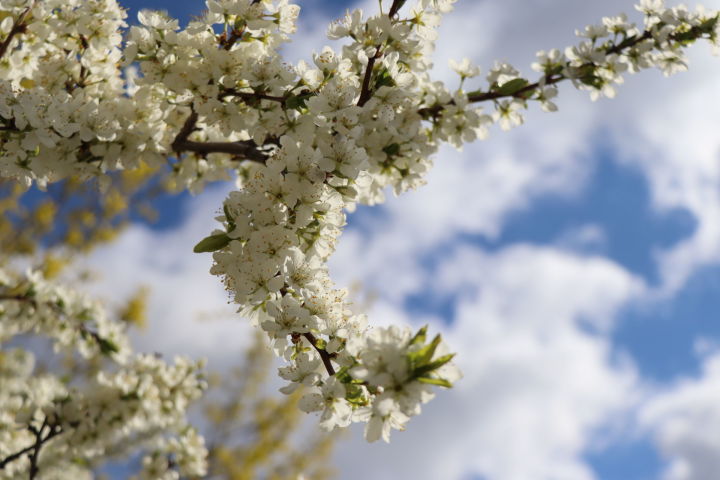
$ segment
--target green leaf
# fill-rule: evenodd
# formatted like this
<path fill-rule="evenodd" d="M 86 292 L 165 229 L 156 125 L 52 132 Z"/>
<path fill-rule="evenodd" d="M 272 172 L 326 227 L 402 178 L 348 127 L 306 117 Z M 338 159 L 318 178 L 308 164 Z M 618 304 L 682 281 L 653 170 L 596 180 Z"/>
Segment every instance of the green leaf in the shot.
<path fill-rule="evenodd" d="M 413 374 L 418 377 L 425 375 L 441 367 L 453 359 L 455 355 L 454 353 L 442 356 L 436 360 L 418 367 L 414 370 Z"/>
<path fill-rule="evenodd" d="M 321 338 L 317 338 L 315 342 L 315 347 L 322 350 L 325 350 L 327 346 L 327 342 L 323 339 Z"/>
<path fill-rule="evenodd" d="M 74 457 L 71 461 L 71 463 L 78 465 L 82 467 L 90 467 L 91 465 L 90 461 L 84 458 L 80 457 Z"/>
<path fill-rule="evenodd" d="M 716 25 L 718 21 L 718 16 L 714 16 L 704 21 L 699 25 L 692 28 L 686 31 L 672 35 L 672 38 L 676 41 L 684 45 L 689 45 L 705 34 L 713 34 Z"/>
<path fill-rule="evenodd" d="M 306 107 L 307 100 L 315 95 L 311 92 L 307 92 L 296 95 L 291 95 L 287 97 L 284 103 L 287 108 L 292 109 L 299 110 Z"/>
<path fill-rule="evenodd" d="M 701 36 L 697 32 L 692 30 L 688 30 L 688 31 L 677 34 L 672 36 L 672 37 L 676 42 L 680 43 L 685 46 L 692 44 L 696 40 Z"/>
<path fill-rule="evenodd" d="M 720 15 L 716 15 L 716 16 L 710 18 L 705 21 L 700 25 L 700 29 L 705 33 L 712 33 L 715 29 L 717 24 L 720 19 Z"/>
<path fill-rule="evenodd" d="M 237 16 L 233 25 L 234 29 L 237 30 L 242 30 L 246 27 L 247 23 L 245 19 L 241 16 Z"/>
<path fill-rule="evenodd" d="M 410 359 L 417 367 L 422 366 L 428 364 L 432 358 L 438 345 L 440 344 L 441 340 L 441 335 L 439 334 L 434 337 L 431 343 L 430 343 L 419 350 L 410 354 Z"/>
<path fill-rule="evenodd" d="M 562 73 L 564 69 L 564 65 L 560 64 L 553 64 L 555 65 L 548 66 L 545 70 L 545 74 L 548 76 L 553 76 L 558 75 Z"/>
<path fill-rule="evenodd" d="M 350 403 L 358 406 L 367 405 L 367 400 L 364 396 L 364 390 L 358 385 L 349 384 L 345 386 L 346 390 L 346 400 Z"/>
<path fill-rule="evenodd" d="M 221 233 L 207 237 L 202 240 L 194 247 L 193 251 L 196 253 L 213 252 L 219 250 L 223 248 L 229 244 L 231 240 L 226 233 Z"/>
<path fill-rule="evenodd" d="M 383 148 L 383 152 L 387 154 L 389 156 L 394 156 L 398 154 L 400 150 L 400 145 L 397 143 L 393 143 Z"/>
<path fill-rule="evenodd" d="M 101 337 L 97 337 L 97 341 L 100 348 L 100 350 L 103 355 L 107 355 L 119 352 L 119 347 L 115 343 L 111 341 Z"/>
<path fill-rule="evenodd" d="M 235 224 L 234 219 L 230 214 L 229 210 L 226 204 L 224 204 L 223 207 L 224 214 L 229 227 L 230 227 L 229 230 L 231 230 L 235 228 Z"/>
<path fill-rule="evenodd" d="M 497 87 L 495 90 L 498 94 L 505 96 L 510 96 L 515 94 L 529 84 L 527 80 L 520 78 L 516 78 L 505 83 Z"/>
<path fill-rule="evenodd" d="M 477 90 L 471 91 L 466 93 L 467 96 L 470 97 L 476 97 L 484 95 L 489 93 L 479 89 Z"/>
<path fill-rule="evenodd" d="M 579 78 L 581 82 L 586 85 L 591 86 L 597 89 L 601 89 L 605 82 L 602 78 L 593 74 L 592 74 Z"/>
<path fill-rule="evenodd" d="M 425 343 L 428 326 L 429 325 L 426 325 L 421 328 L 418 331 L 409 342 L 409 345 L 421 344 Z"/>
<path fill-rule="evenodd" d="M 124 401 L 131 401 L 137 400 L 141 399 L 137 392 L 130 392 L 122 395 L 121 394 L 120 399 Z"/>
<path fill-rule="evenodd" d="M 395 86 L 395 82 L 386 67 L 383 70 L 379 72 L 375 78 L 374 89 L 376 90 L 383 86 Z"/>
<path fill-rule="evenodd" d="M 353 381 L 353 379 L 348 372 L 349 368 L 347 367 L 343 367 L 338 371 L 336 372 L 335 377 L 342 383 L 349 383 Z"/>
<path fill-rule="evenodd" d="M 419 377 L 417 380 L 422 383 L 433 385 L 441 386 L 447 388 L 451 388 L 452 384 L 448 381 L 443 379 L 431 377 Z"/>

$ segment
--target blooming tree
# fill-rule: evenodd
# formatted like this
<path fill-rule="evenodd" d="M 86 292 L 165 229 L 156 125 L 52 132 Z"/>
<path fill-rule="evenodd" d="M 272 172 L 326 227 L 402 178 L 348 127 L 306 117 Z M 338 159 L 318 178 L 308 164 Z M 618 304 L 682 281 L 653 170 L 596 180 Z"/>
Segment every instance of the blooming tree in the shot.
<path fill-rule="evenodd" d="M 537 54 L 536 78 L 526 78 L 508 63 L 496 63 L 480 81 L 480 69 L 466 60 L 450 63 L 462 81 L 456 90 L 432 79 L 430 57 L 441 17 L 452 9 L 455 0 L 379 1 L 379 11 L 369 16 L 356 9 L 328 27 L 328 37 L 344 42 L 340 49 L 327 48 L 294 65 L 285 63 L 278 49 L 291 38 L 300 9 L 286 0 L 207 0 L 205 13 L 183 28 L 163 12 L 141 11 L 138 25 L 123 33 L 125 13 L 115 0 L 0 0 L 0 175 L 24 186 L 44 187 L 67 178 L 97 179 L 102 191 L 111 187 L 110 172 L 165 168 L 177 188 L 198 192 L 209 182 L 235 177 L 237 186 L 219 210 L 218 228 L 196 245 L 195 252 L 213 252 L 212 273 L 220 277 L 240 312 L 269 337 L 273 351 L 287 362 L 278 374 L 289 383 L 280 390 L 288 395 L 303 387 L 300 410 L 319 413 L 321 426 L 329 430 L 364 421 L 367 441 L 389 440 L 391 429 L 402 429 L 440 387 L 449 387 L 461 377 L 440 335 L 428 335 L 427 328 L 373 327 L 331 280 L 326 265 L 349 213 L 359 204 L 379 204 L 390 186 L 396 195 L 422 185 L 437 148 L 445 141 L 456 147 L 483 137 L 494 122 L 505 130 L 523 123 L 523 111 L 535 101 L 546 111 L 556 111 L 557 84 L 566 80 L 594 98 L 613 96 L 624 75 L 657 66 L 667 76 L 687 68 L 683 49 L 702 38 L 718 46 L 718 12 L 665 7 L 662 0 L 642 0 L 637 8 L 645 17 L 639 26 L 622 14 L 578 31 L 579 45 Z M 145 477 L 201 475 L 205 472 L 203 439 L 186 423 L 185 408 L 204 388 L 200 365 L 180 358 L 172 365 L 153 357 L 132 354 L 126 338 L 97 304 L 32 272 L 18 274 L 4 269 L 0 278 L 0 343 L 30 329 L 52 339 L 57 349 L 74 349 L 85 357 L 105 356 L 117 365 L 91 383 L 71 387 L 51 376 L 32 375 L 31 358 L 20 349 L 0 374 L 0 475 L 14 479 L 23 472 L 83 470 L 81 461 L 121 449 L 138 437 L 155 443 L 158 454 L 146 457 Z"/>

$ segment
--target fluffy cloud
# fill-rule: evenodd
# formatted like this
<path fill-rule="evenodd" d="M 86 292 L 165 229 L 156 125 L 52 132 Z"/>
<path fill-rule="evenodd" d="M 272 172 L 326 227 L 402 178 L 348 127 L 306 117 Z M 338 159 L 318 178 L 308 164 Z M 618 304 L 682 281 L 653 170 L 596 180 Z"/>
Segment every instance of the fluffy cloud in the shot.
<path fill-rule="evenodd" d="M 660 294 L 675 293 L 699 266 L 720 261 L 720 140 L 716 134 L 720 126 L 720 98 L 716 93 L 717 80 L 720 76 L 720 61 L 709 56 L 707 46 L 690 48 L 690 72 L 665 79 L 657 72 L 648 72 L 635 76 L 628 76 L 626 85 L 619 88 L 617 99 L 592 104 L 567 88 L 561 91 L 560 112 L 555 116 L 562 117 L 565 135 L 590 143 L 597 140 L 594 136 L 600 133 L 604 144 L 612 146 L 618 159 L 645 172 L 651 187 L 654 205 L 657 209 L 686 208 L 698 219 L 698 228 L 691 237 L 662 253 L 659 258 L 663 281 Z M 488 66 L 496 58 L 507 59 L 526 72 L 526 66 L 535 50 L 562 47 L 576 42 L 571 35 L 574 29 L 598 22 L 600 17 L 625 12 L 634 17 L 628 1 L 603 2 L 560 0 L 536 4 L 513 0 L 506 2 L 485 2 L 459 3 L 457 12 L 449 17 L 443 28 L 438 59 L 461 54 Z M 461 26 L 483 18 L 493 35 L 483 35 L 479 46 L 458 37 L 468 30 Z M 709 8 L 720 9 L 720 1 L 710 0 L 703 3 Z M 585 118 L 590 125 L 576 123 L 575 115 Z M 573 110 L 568 119 L 567 106 Z M 536 133 L 526 131 L 532 139 Z M 528 123 L 539 120 L 531 117 Z"/>
<path fill-rule="evenodd" d="M 663 477 L 668 480 L 707 480 L 715 478 L 720 470 L 720 435 L 720 402 L 720 352 L 708 356 L 704 361 L 702 372 L 699 378 L 685 379 L 663 392 L 658 393 L 643 409 L 641 415 L 642 424 L 653 433 L 662 452 L 671 462 Z"/>
<path fill-rule="evenodd" d="M 553 249 L 524 245 L 489 254 L 467 247 L 453 248 L 433 271 L 412 271 L 407 275 L 421 275 L 421 290 L 426 296 L 452 296 L 456 313 L 446 326 L 436 324 L 456 350 L 465 377 L 451 390 L 440 392 L 422 415 L 412 420 L 406 433 L 395 434 L 390 445 L 365 445 L 357 434 L 347 443 L 339 444 L 338 465 L 357 465 L 343 470 L 343 478 L 414 479 L 463 478 L 472 473 L 494 480 L 537 479 L 592 479 L 594 475 L 580 457 L 590 443 L 592 431 L 609 421 L 613 416 L 628 409 L 636 401 L 636 372 L 628 362 L 612 358 L 610 344 L 600 332 L 610 327 L 616 310 L 643 289 L 642 283 L 622 268 L 602 258 L 573 255 Z M 419 325 L 419 321 L 383 299 L 371 312 L 373 321 L 391 319 Z M 364 250 L 364 258 L 372 257 L 375 252 Z M 352 459 L 363 458 L 360 466 Z"/>

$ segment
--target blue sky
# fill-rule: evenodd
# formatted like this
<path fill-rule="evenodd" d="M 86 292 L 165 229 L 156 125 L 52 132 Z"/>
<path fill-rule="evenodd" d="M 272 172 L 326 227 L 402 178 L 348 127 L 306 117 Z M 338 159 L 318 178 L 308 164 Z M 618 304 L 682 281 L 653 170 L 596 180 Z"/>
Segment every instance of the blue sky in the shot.
<path fill-rule="evenodd" d="M 720 136 L 719 58 L 711 57 L 703 45 L 693 48 L 690 72 L 667 79 L 651 71 L 628 80 L 615 100 L 594 102 L 567 86 L 560 91 L 559 113 L 530 112 L 526 125 L 506 134 L 494 129 L 489 140 L 457 150 L 442 149 L 425 188 L 353 214 L 330 268 L 339 284 L 362 284 L 360 298 L 368 301 L 371 322 L 420 324 L 430 321 L 456 349 L 466 377 L 452 392 L 443 392 L 389 445 L 364 445 L 355 429 L 334 458 L 343 478 L 471 478 L 487 480 L 599 479 L 606 480 L 712 480 L 720 467 L 720 433 L 720 413 L 720 263 Z M 135 225 L 116 243 L 89 260 L 112 270 L 117 287 L 130 289 L 140 268 L 153 286 L 156 321 L 145 337 L 137 339 L 141 346 L 209 355 L 211 366 L 224 364 L 213 343 L 246 327 L 225 308 L 223 293 L 207 273 L 209 257 L 188 254 L 193 243 L 213 228 L 212 215 L 231 185 L 218 185 L 195 197 L 185 194 L 160 200 L 161 223 Z M 630 1 L 548 0 L 544 2 L 461 0 L 443 24 L 435 60 L 438 78 L 451 81 L 445 61 L 469 56 L 486 71 L 495 59 L 508 59 L 526 73 L 536 50 L 570 45 L 575 29 L 622 11 L 633 15 Z M 306 57 L 323 46 L 323 25 L 356 2 L 304 1 L 297 41 L 286 51 L 290 59 Z M 184 21 L 203 6 L 197 1 L 126 1 L 132 22 L 138 7 L 163 8 Z M 195 309 L 224 318 L 212 327 L 197 328 L 187 312 Z M 147 257 L 146 242 L 161 242 L 167 248 L 159 256 Z M 188 304 L 167 308 L 167 298 L 182 298 L 182 291 L 190 292 Z M 163 336 L 172 318 L 175 336 Z M 378 3 L 367 0 L 363 7 L 372 12 Z M 706 2 L 707 7 L 720 8 L 720 1 Z"/>

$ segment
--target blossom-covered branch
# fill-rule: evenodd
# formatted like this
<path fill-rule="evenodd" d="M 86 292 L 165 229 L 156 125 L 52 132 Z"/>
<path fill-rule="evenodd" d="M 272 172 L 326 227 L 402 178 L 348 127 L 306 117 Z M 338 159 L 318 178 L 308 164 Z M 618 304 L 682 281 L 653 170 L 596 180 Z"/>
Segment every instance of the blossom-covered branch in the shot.
<path fill-rule="evenodd" d="M 328 37 L 346 41 L 340 49 L 327 48 L 292 66 L 283 60 L 279 50 L 294 30 L 300 8 L 283 0 L 206 0 L 207 11 L 183 28 L 165 13 L 140 11 L 140 25 L 131 27 L 123 44 L 124 13 L 113 0 L 47 0 L 36 5 L 27 23 L 59 19 L 51 30 L 29 24 L 23 41 L 8 49 L 0 68 L 0 175 L 38 186 L 72 176 L 103 178 L 107 170 L 131 170 L 141 164 L 159 168 L 174 154 L 171 174 L 176 183 L 196 192 L 210 181 L 229 178 L 236 171 L 238 188 L 224 201 L 217 229 L 196 245 L 195 252 L 213 252 L 212 273 L 221 277 L 230 296 L 247 318 L 267 335 L 276 354 L 288 362 L 278 373 L 290 383 L 281 390 L 286 394 L 306 386 L 301 409 L 321 412 L 320 424 L 328 429 L 365 421 L 367 440 L 389 439 L 391 429 L 402 429 L 440 387 L 450 387 L 461 375 L 440 335 L 429 337 L 425 327 L 372 327 L 351 302 L 347 290 L 337 287 L 328 275 L 327 262 L 346 222 L 346 214 L 359 204 L 380 204 L 390 186 L 396 194 L 421 186 L 441 143 L 457 146 L 484 137 L 492 123 L 507 129 L 523 123 L 522 110 L 535 100 L 547 111 L 555 111 L 556 84 L 566 79 L 595 98 L 613 95 L 624 74 L 658 66 L 667 75 L 685 69 L 684 48 L 700 38 L 718 43 L 718 12 L 665 7 L 661 0 L 642 0 L 638 8 L 645 16 L 641 29 L 624 16 L 610 17 L 578 33 L 584 40 L 577 47 L 540 53 L 535 68 L 542 76 L 532 83 L 509 64 L 498 63 L 487 73 L 487 86 L 467 92 L 464 82 L 478 76 L 481 70 L 467 60 L 450 63 L 460 77 L 460 86 L 452 89 L 431 77 L 431 56 L 442 16 L 453 9 L 454 0 L 380 1 L 381 11 L 368 16 L 358 8 L 330 26 Z M 17 20 L 29 5 L 28 0 L 12 0 L 11 16 Z M 3 34 L 14 24 L 5 20 Z M 492 103 L 488 113 L 480 103 Z"/>
<path fill-rule="evenodd" d="M 539 61 L 532 66 L 544 75 L 532 84 L 506 63 L 499 65 L 487 76 L 491 84 L 488 89 L 471 91 L 466 94 L 468 103 L 476 103 L 506 99 L 513 99 L 522 102 L 529 100 L 540 100 L 546 109 L 549 104 L 548 100 L 558 94 L 554 89 L 549 92 L 546 88 L 566 80 L 571 80 L 579 87 L 591 90 L 594 99 L 601 95 L 614 96 L 613 83 L 622 83 L 621 73 L 628 71 L 634 74 L 642 69 L 658 65 L 667 76 L 687 67 L 682 55 L 682 48 L 700 39 L 706 39 L 713 43 L 717 42 L 718 15 L 690 15 L 682 7 L 668 11 L 661 17 L 649 16 L 646 22 L 648 28 L 642 32 L 626 21 L 625 15 L 603 19 L 603 24 L 589 27 L 583 32 L 577 32 L 590 40 L 577 47 L 567 49 L 564 56 L 559 50 L 538 53 Z M 420 109 L 419 113 L 426 118 L 438 116 L 445 107 L 442 103 Z M 456 70 L 464 79 L 479 74 L 479 70 L 468 76 L 471 66 L 467 61 L 461 69 L 456 63 Z M 641 6 L 638 8 L 650 15 L 656 7 Z"/>
<path fill-rule="evenodd" d="M 45 476 L 64 475 L 68 478 L 81 478 L 108 454 L 130 451 L 145 446 L 151 453 L 141 475 L 149 480 L 163 477 L 171 466 L 150 461 L 151 457 L 173 455 L 176 459 L 174 468 L 184 475 L 199 475 L 204 473 L 206 451 L 197 432 L 187 425 L 186 410 L 190 402 L 198 398 L 206 386 L 201 371 L 203 364 L 179 357 L 170 365 L 154 355 L 132 355 L 120 322 L 110 319 L 99 304 L 73 291 L 49 282 L 35 271 L 20 275 L 0 268 L 0 347 L 0 382 L 3 386 L 0 393 L 0 479 L 35 478 L 41 472 Z M 79 354 L 89 362 L 110 361 L 114 367 L 101 372 L 83 384 L 70 384 L 51 370 L 44 373 L 34 372 L 34 354 L 23 348 L 7 348 L 12 339 L 31 330 L 54 341 L 55 350 Z M 90 322 L 97 328 L 91 331 Z"/>

